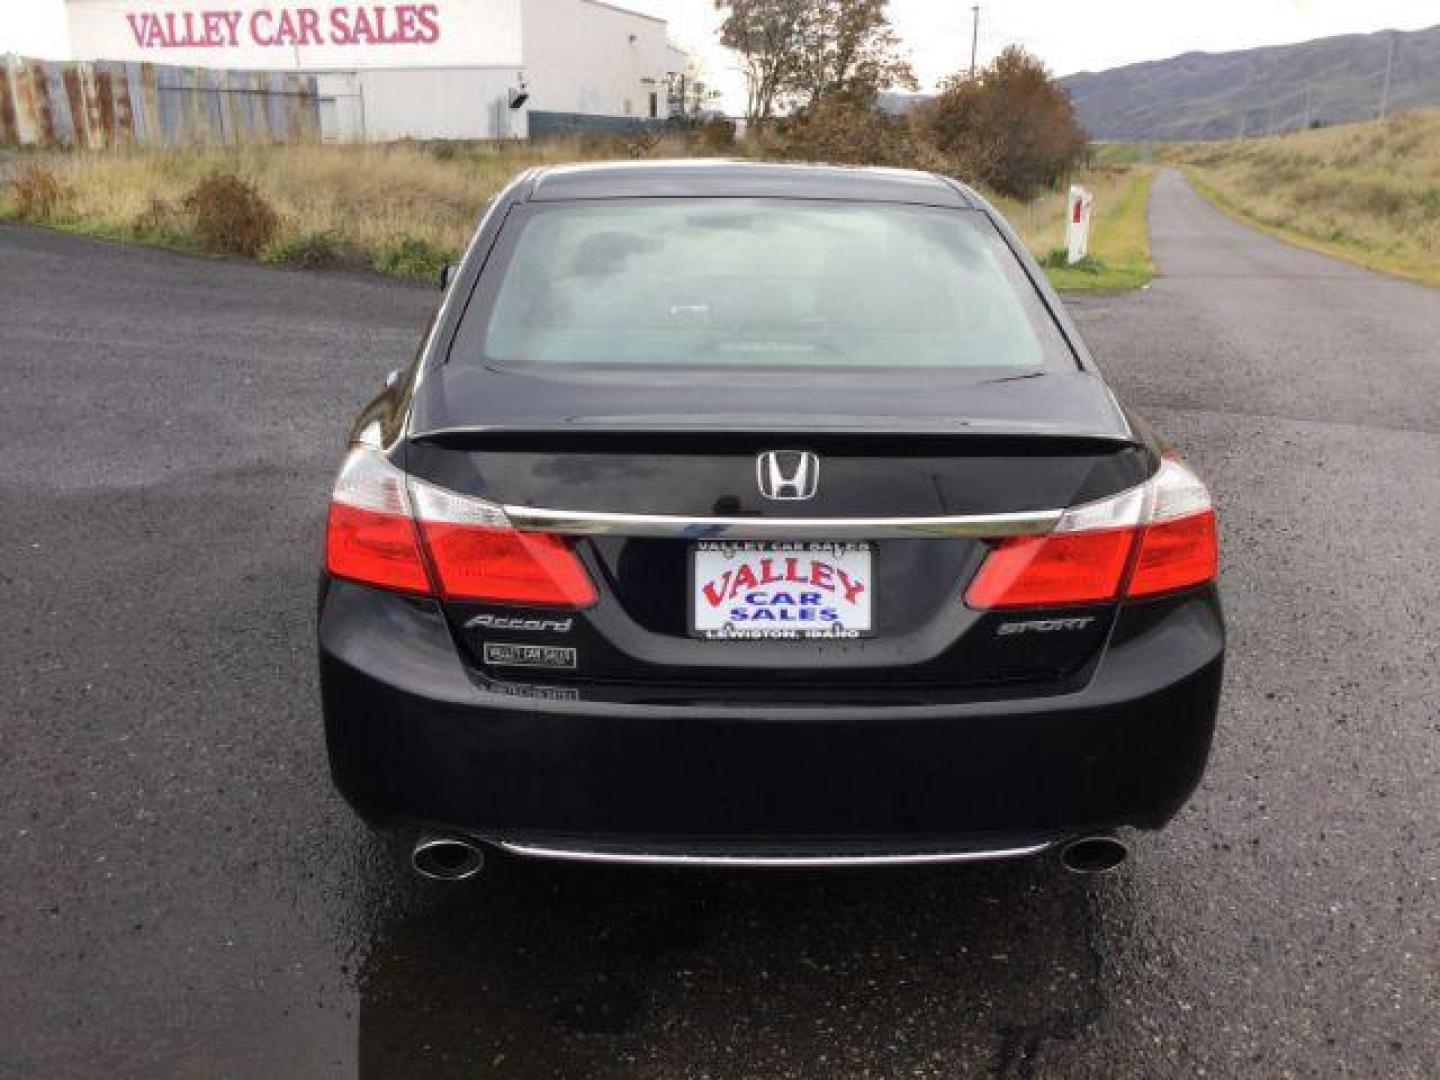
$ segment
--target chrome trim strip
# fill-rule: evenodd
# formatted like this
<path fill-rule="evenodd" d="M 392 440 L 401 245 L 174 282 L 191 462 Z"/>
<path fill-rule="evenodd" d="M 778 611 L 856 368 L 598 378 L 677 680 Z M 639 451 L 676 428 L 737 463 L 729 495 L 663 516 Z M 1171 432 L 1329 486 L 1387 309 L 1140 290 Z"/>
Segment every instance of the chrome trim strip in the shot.
<path fill-rule="evenodd" d="M 542 859 L 613 864 L 684 867 L 779 868 L 834 868 L 962 863 L 1020 858 L 1041 853 L 1053 847 L 1053 841 L 1013 848 L 954 852 L 933 852 L 861 855 L 770 856 L 722 855 L 694 855 L 553 848 L 502 840 L 495 843 L 502 849 L 517 856 Z"/>
<path fill-rule="evenodd" d="M 768 518 L 696 517 L 576 511 L 505 505 L 502 510 L 513 525 L 520 530 L 578 535 L 619 535 L 633 537 L 668 537 L 702 539 L 879 539 L 917 537 L 956 537 L 991 538 L 1048 534 L 1064 514 L 1059 510 L 984 515 L 899 518 Z"/>

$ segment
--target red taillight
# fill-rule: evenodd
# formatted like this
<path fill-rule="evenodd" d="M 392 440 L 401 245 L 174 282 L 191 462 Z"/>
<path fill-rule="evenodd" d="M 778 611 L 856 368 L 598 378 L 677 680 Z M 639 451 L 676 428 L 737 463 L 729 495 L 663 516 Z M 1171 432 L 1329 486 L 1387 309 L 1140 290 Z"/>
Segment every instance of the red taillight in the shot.
<path fill-rule="evenodd" d="M 1153 524 L 1146 527 L 1127 591 L 1127 596 L 1140 597 L 1178 590 L 1211 580 L 1218 573 L 1218 546 L 1214 510 L 1208 510 L 1179 519 Z"/>
<path fill-rule="evenodd" d="M 374 449 L 360 445 L 349 453 L 335 485 L 327 528 L 326 567 L 332 575 L 379 587 L 452 599 L 539 606 L 585 607 L 597 600 L 594 586 L 567 538 L 514 530 L 499 506 L 408 478 Z"/>
<path fill-rule="evenodd" d="M 1053 606 L 1109 601 L 1117 597 L 1134 543 L 1132 530 L 1107 530 L 1090 533 L 1011 538 L 1000 541 L 992 550 L 967 592 L 966 603 L 978 608 Z"/>
<path fill-rule="evenodd" d="M 966 603 L 980 609 L 1067 606 L 1154 595 L 1200 585 L 1217 576 L 1218 550 L 1214 514 L 1207 491 L 1195 475 L 1180 462 L 1167 458 L 1154 478 L 1146 484 L 1106 500 L 1067 511 L 1051 534 L 997 540 L 966 593 Z"/>
<path fill-rule="evenodd" d="M 326 568 L 333 575 L 374 586 L 406 592 L 430 593 L 430 582 L 406 494 L 404 474 L 389 463 L 378 451 L 358 446 L 348 454 L 335 483 L 327 526 Z"/>
<path fill-rule="evenodd" d="M 597 601 L 594 586 L 567 539 L 546 534 L 524 533 L 508 528 L 461 525 L 424 521 L 421 527 L 442 594 L 448 599 L 484 601 L 542 606 L 585 607 Z"/>
<path fill-rule="evenodd" d="M 327 527 L 326 565 L 329 572 L 338 577 L 394 590 L 419 593 L 430 593 L 430 584 L 418 543 L 413 522 L 406 516 L 376 512 L 332 501 Z"/>

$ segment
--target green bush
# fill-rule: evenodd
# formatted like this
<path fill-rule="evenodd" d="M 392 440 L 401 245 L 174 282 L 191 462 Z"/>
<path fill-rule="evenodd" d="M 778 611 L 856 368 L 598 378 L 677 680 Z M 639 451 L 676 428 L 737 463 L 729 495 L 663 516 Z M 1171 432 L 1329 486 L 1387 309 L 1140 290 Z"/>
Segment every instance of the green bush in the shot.
<path fill-rule="evenodd" d="M 1055 187 L 1090 155 L 1088 137 L 1077 121 L 1069 96 L 1052 78 L 1042 62 L 1017 45 L 1003 51 L 977 78 L 959 74 L 944 83 L 940 94 L 914 111 L 916 122 L 927 140 L 950 159 L 964 164 L 969 172 L 999 193 L 1027 200 L 1043 189 Z"/>
<path fill-rule="evenodd" d="M 380 247 L 373 260 L 373 268 L 380 273 L 392 276 L 420 280 L 435 279 L 446 264 L 456 261 L 459 253 L 419 238 L 406 238 Z"/>
<path fill-rule="evenodd" d="M 1048 270 L 1062 270 L 1081 275 L 1098 275 L 1106 273 L 1110 269 L 1109 264 L 1089 254 L 1072 264 L 1068 261 L 1068 251 L 1063 248 L 1055 248 L 1043 256 L 1039 261 L 1042 268 Z"/>
<path fill-rule="evenodd" d="M 211 253 L 240 255 L 254 258 L 279 233 L 279 216 L 254 185 L 232 174 L 215 172 L 202 180 L 185 196 L 184 207 L 192 216 L 195 236 L 202 249 Z"/>
<path fill-rule="evenodd" d="M 192 239 L 189 223 L 184 213 L 172 203 L 164 199 L 152 197 L 147 208 L 130 221 L 129 232 L 134 239 L 182 247 L 190 245 Z"/>
<path fill-rule="evenodd" d="M 334 267 L 350 261 L 350 251 L 342 235 L 338 231 L 328 230 L 296 234 L 275 240 L 267 245 L 261 254 L 264 261 L 268 263 L 314 269 Z"/>
<path fill-rule="evenodd" d="M 941 166 L 933 149 L 918 142 L 911 127 L 905 120 L 891 117 L 873 106 L 845 98 L 835 98 L 779 123 L 766 146 L 768 155 L 791 160 L 845 164 L 924 168 Z"/>

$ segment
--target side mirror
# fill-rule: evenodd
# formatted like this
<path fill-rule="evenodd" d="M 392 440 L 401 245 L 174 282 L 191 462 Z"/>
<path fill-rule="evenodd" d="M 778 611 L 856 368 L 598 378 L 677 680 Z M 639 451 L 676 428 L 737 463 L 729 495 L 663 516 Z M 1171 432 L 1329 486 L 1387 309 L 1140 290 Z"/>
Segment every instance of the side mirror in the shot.
<path fill-rule="evenodd" d="M 441 291 L 446 291 L 458 268 L 458 264 L 445 264 L 441 269 L 439 276 L 439 287 Z"/>
<path fill-rule="evenodd" d="M 389 372 L 385 378 L 385 387 L 387 390 L 393 388 L 400 379 L 402 375 L 402 369 L 396 369 Z"/>

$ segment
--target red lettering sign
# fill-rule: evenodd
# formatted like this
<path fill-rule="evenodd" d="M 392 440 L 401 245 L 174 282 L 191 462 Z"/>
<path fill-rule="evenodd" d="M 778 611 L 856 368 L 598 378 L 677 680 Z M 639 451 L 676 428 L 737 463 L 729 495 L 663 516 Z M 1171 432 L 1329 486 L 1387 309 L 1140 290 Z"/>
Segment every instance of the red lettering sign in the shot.
<path fill-rule="evenodd" d="M 702 585 L 702 593 L 711 607 L 717 607 L 728 599 L 733 599 L 744 591 L 771 584 L 786 582 L 806 584 L 834 593 L 843 593 L 846 602 L 853 604 L 865 589 L 864 583 L 855 579 L 844 570 L 824 561 L 811 559 L 807 573 L 801 573 L 798 558 L 786 556 L 782 574 L 774 558 L 762 558 L 758 560 L 759 573 L 751 562 L 743 562 L 736 571 L 727 571 L 718 578 Z"/>
<path fill-rule="evenodd" d="M 442 29 L 438 4 L 397 4 L 341 5 L 330 7 L 280 7 L 255 9 L 246 20 L 244 10 L 218 8 L 183 12 L 132 11 L 123 14 L 136 46 L 141 49 L 221 49 L 251 46 L 279 48 L 364 45 L 430 45 L 441 41 Z"/>

